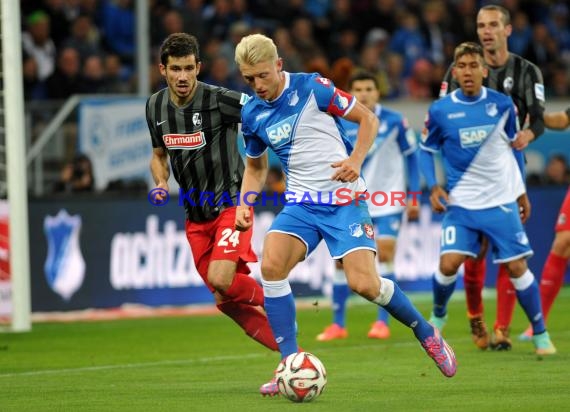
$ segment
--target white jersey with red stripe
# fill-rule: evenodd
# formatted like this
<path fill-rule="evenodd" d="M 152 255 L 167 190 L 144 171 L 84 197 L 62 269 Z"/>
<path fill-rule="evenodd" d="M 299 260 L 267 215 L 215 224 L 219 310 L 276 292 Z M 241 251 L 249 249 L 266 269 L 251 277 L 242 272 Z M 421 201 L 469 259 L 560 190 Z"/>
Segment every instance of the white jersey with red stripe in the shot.
<path fill-rule="evenodd" d="M 244 136 L 247 156 L 254 158 L 263 155 L 268 147 L 272 149 L 280 159 L 287 178 L 287 197 L 298 202 L 312 203 L 320 200 L 325 203 L 338 200 L 345 203 L 347 194 L 367 190 L 362 177 L 351 183 L 330 180 L 335 171 L 331 164 L 347 158 L 352 150 L 352 145 L 338 119 L 349 113 L 357 102 L 352 95 L 336 88 L 332 82 L 316 73 L 311 74 L 284 72 L 285 86 L 279 97 L 272 101 L 266 101 L 254 95 L 242 108 L 242 131 Z M 339 189 L 343 189 L 340 200 L 336 195 Z"/>

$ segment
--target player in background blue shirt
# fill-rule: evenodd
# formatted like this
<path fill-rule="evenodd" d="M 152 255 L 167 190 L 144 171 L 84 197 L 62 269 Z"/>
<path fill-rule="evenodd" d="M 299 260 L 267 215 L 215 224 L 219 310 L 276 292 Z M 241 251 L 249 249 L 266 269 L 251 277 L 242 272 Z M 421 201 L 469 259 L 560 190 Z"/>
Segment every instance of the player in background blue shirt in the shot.
<path fill-rule="evenodd" d="M 362 174 L 372 198 L 368 205 L 376 236 L 376 270 L 383 278 L 395 281 L 394 270 L 394 261 L 396 242 L 404 210 L 410 220 L 418 219 L 419 211 L 419 198 L 420 190 L 416 135 L 405 118 L 401 114 L 378 103 L 380 95 L 377 79 L 371 74 L 366 72 L 357 72 L 349 81 L 349 91 L 379 118 L 380 125 L 372 145 L 362 165 Z M 346 304 L 350 291 L 341 262 L 337 262 L 333 280 L 332 302 L 333 312 L 333 323 L 317 336 L 317 340 L 324 341 L 346 338 L 349 334 L 345 327 L 346 315 Z M 379 306 L 377 318 L 368 333 L 368 338 L 385 339 L 390 337 L 389 314 Z M 352 144 L 356 141 L 358 124 L 342 119 L 341 124 Z M 408 176 L 409 190 L 416 194 L 406 200 L 406 196 L 399 197 L 408 191 L 406 184 L 406 175 Z M 397 195 L 399 200 L 394 200 Z"/>
<path fill-rule="evenodd" d="M 349 285 L 354 291 L 373 303 L 382 306 L 395 318 L 412 329 L 415 336 L 443 374 L 448 377 L 455 375 L 456 363 L 453 351 L 441 337 L 439 331 L 427 322 L 393 281 L 379 278 L 374 262 L 376 250 L 372 223 L 365 200 L 366 186 L 360 175 L 361 166 L 380 126 L 377 117 L 351 95 L 336 88 L 331 81 L 317 74 L 289 73 L 282 70 L 283 63 L 272 40 L 260 33 L 243 37 L 236 48 L 235 59 L 244 80 L 256 93 L 242 108 L 242 129 L 247 159 L 241 191 L 241 204 L 237 207 L 236 226 L 237 230 L 246 230 L 252 225 L 252 216 L 248 206 L 263 187 L 268 169 L 268 148 L 272 149 L 279 158 L 287 178 L 287 194 L 290 201 L 276 217 L 265 238 L 261 266 L 265 303 L 264 307 L 283 359 L 299 350 L 296 334 L 296 311 L 294 298 L 287 277 L 295 265 L 306 258 L 324 238 L 333 259 L 342 259 Z M 339 123 L 341 117 L 359 123 L 358 135 L 353 149 Z"/>
<path fill-rule="evenodd" d="M 512 145 L 516 138 L 517 126 L 513 101 L 510 97 L 482 86 L 483 79 L 487 74 L 482 47 L 475 43 L 467 42 L 455 48 L 453 75 L 461 87 L 431 105 L 426 120 L 426 127 L 422 133 L 420 164 L 431 192 L 430 201 L 435 212 L 446 212 L 442 224 L 440 265 L 433 278 L 434 305 L 430 322 L 442 330 L 447 319 L 447 304 L 456 285 L 457 271 L 466 258 L 476 256 L 480 248 L 481 235 L 485 235 L 492 246 L 494 262 L 506 264 L 519 302 L 532 325 L 535 350 L 538 355 L 549 355 L 557 352 L 544 325 L 538 285 L 525 260 L 533 253 L 523 227 L 517 201 L 524 196 L 526 189 L 524 183 L 524 160 L 520 151 L 513 151 Z M 447 181 L 447 191 L 438 185 L 435 176 L 433 153 L 441 150 Z"/>

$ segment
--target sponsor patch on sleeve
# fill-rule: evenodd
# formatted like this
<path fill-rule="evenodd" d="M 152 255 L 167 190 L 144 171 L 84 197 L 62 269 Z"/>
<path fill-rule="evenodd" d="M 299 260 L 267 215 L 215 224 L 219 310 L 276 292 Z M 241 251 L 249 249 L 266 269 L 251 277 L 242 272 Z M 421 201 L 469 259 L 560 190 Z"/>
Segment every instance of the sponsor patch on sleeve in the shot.
<path fill-rule="evenodd" d="M 345 115 L 349 107 L 351 107 L 351 104 L 354 97 L 348 93 L 341 90 L 336 87 L 327 111 L 334 115 L 341 116 L 341 117 Z"/>
<path fill-rule="evenodd" d="M 250 98 L 250 96 L 244 93 L 242 93 L 240 99 L 240 105 L 242 105 L 242 106 L 247 103 L 247 102 Z"/>
<path fill-rule="evenodd" d="M 545 101 L 544 85 L 539 83 L 535 83 L 534 86 L 534 91 L 535 95 L 538 100 Z"/>

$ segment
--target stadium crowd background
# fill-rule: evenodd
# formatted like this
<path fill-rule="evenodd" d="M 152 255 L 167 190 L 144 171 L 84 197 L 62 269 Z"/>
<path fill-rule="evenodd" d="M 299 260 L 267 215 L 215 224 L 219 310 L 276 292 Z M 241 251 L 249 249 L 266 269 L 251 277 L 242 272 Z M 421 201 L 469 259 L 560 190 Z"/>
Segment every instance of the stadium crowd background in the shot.
<path fill-rule="evenodd" d="M 287 71 L 317 71 L 333 80 L 338 87 L 346 89 L 349 76 L 358 68 L 375 73 L 381 86 L 381 99 L 388 102 L 401 98 L 429 102 L 438 96 L 441 80 L 452 59 L 453 48 L 462 41 L 476 41 L 476 15 L 479 7 L 491 3 L 504 5 L 511 13 L 513 32 L 509 39 L 509 49 L 535 63 L 543 72 L 547 100 L 570 97 L 570 12 L 567 2 L 562 0 L 511 0 L 497 1 L 455 0 L 288 0 L 150 0 L 152 59 L 150 66 L 152 93 L 165 86 L 158 70 L 158 50 L 163 39 L 171 33 L 183 31 L 196 35 L 201 43 L 202 70 L 200 80 L 234 89 L 250 92 L 240 77 L 233 59 L 235 46 L 242 36 L 255 32 L 262 32 L 274 37 Z M 25 102 L 65 99 L 74 94 L 96 94 L 135 93 L 137 78 L 134 65 L 136 41 L 134 0 L 21 0 Z M 563 157 L 551 168 L 559 177 L 537 177 L 535 183 L 569 184 L 567 159 Z"/>

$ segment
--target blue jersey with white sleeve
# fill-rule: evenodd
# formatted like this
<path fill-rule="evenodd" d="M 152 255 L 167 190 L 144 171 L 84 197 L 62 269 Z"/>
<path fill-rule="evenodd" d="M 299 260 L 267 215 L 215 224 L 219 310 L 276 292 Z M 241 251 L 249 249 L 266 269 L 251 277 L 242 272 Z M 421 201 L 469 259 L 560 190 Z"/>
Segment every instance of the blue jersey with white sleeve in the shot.
<path fill-rule="evenodd" d="M 402 114 L 376 103 L 374 112 L 380 121 L 378 132 L 363 164 L 361 173 L 365 181 L 369 192 L 374 193 L 385 192 L 389 199 L 385 205 L 381 205 L 377 202 L 368 202 L 369 210 L 372 217 L 385 216 L 400 212 L 406 207 L 398 201 L 392 202 L 391 198 L 392 194 L 406 192 L 406 157 L 408 162 L 408 168 L 415 167 L 413 171 L 409 170 L 408 175 L 411 191 L 419 191 L 419 180 L 416 155 L 417 149 L 415 132 L 409 126 Z M 351 142 L 355 143 L 359 125 L 341 118 L 341 122 Z"/>
<path fill-rule="evenodd" d="M 335 171 L 330 164 L 346 159 L 352 150 L 352 146 L 339 122 L 339 118 L 349 113 L 357 102 L 353 96 L 336 88 L 331 81 L 316 74 L 283 72 L 285 79 L 284 91 L 274 101 L 266 101 L 254 95 L 242 108 L 242 131 L 244 136 L 246 155 L 253 158 L 263 155 L 267 148 L 271 148 L 279 158 L 287 178 L 287 197 L 291 200 L 312 203 L 321 199 L 325 202 L 346 202 L 346 188 L 352 193 L 367 190 L 362 177 L 353 182 L 341 182 L 330 180 Z M 345 189 L 340 199 L 336 195 L 337 189 Z"/>
<path fill-rule="evenodd" d="M 525 191 L 521 167 L 514 155 L 511 145 L 516 136 L 517 124 L 515 109 L 511 98 L 494 90 L 483 87 L 479 96 L 467 96 L 459 89 L 433 103 L 430 107 L 426 121 L 426 127 L 422 134 L 421 149 L 431 152 L 442 151 L 443 162 L 447 179 L 447 189 L 449 193 L 449 204 L 469 209 L 485 209 L 513 202 Z"/>

